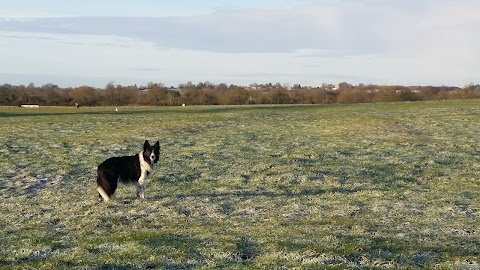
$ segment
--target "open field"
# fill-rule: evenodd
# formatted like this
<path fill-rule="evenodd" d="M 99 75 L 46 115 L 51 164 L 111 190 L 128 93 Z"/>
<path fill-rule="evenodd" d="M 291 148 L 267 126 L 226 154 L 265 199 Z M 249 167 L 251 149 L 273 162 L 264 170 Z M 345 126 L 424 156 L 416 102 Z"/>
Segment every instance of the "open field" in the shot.
<path fill-rule="evenodd" d="M 285 269 L 402 268 L 479 269 L 480 262 L 480 101 L 458 101 L 351 105 L 279 106 L 119 108 L 119 113 L 112 108 L 42 108 L 38 109 L 0 108 L 0 269 L 216 269 Z M 136 154 L 145 139 L 161 142 L 161 164 L 147 183 L 146 200 L 136 200 L 133 186 L 120 186 L 117 192 L 117 201 L 99 204 L 95 189 L 96 166 L 110 156 Z"/>

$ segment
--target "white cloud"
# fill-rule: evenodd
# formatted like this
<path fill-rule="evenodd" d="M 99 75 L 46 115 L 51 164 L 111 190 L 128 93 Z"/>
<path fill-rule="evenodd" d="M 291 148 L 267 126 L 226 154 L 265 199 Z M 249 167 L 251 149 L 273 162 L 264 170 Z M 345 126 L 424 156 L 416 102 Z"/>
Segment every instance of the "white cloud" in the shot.
<path fill-rule="evenodd" d="M 345 0 L 319 3 L 250 9 L 221 10 L 209 15 L 174 17 L 76 17 L 0 20 L 0 40 L 10 40 L 3 43 L 2 61 L 11 62 L 10 72 L 40 72 L 52 74 L 64 73 L 70 76 L 76 73 L 109 78 L 127 78 L 131 81 L 140 80 L 162 81 L 168 84 L 189 81 L 222 81 L 248 83 L 261 80 L 285 83 L 319 84 L 323 82 L 349 81 L 353 83 L 448 84 L 463 85 L 478 78 L 476 65 L 480 60 L 480 38 L 476 33 L 480 26 L 480 20 L 476 13 L 480 8 L 480 2 L 469 0 L 452 1 L 446 0 L 405 1 L 381 0 Z M 29 64 L 27 60 L 18 60 L 22 57 L 38 63 L 49 63 L 48 68 L 40 68 L 40 64 Z M 27 39 L 29 43 L 22 43 L 21 39 Z"/>
<path fill-rule="evenodd" d="M 331 5 L 323 6 L 310 6 L 236 10 L 232 11 L 222 11 L 206 16 L 174 17 L 163 17 L 159 18 L 149 17 L 74 17 L 0 21 L 0 31 L 44 32 L 48 33 L 65 34 L 116 35 L 140 39 L 154 43 L 161 47 L 200 50 L 228 52 L 291 52 L 302 48 L 321 49 L 344 48 L 353 47 L 361 51 L 376 49 L 379 41 L 366 29 L 371 25 L 368 20 L 355 21 L 351 17 L 356 15 L 350 10 L 356 7 L 347 6 L 343 8 Z M 352 19 L 358 28 L 352 31 L 349 24 Z M 359 40 L 361 36 L 365 36 L 366 40 Z M 373 41 L 365 44 L 369 40 Z"/>

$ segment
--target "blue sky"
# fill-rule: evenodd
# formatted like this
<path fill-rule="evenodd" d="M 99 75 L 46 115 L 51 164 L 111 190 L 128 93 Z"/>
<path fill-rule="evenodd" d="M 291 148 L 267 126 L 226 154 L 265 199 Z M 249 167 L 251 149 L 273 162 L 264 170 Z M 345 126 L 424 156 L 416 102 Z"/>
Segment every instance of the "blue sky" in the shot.
<path fill-rule="evenodd" d="M 312 85 L 346 82 L 357 84 L 447 85 L 462 86 L 471 83 L 479 83 L 480 38 L 477 33 L 480 28 L 480 1 L 474 0 L 266 0 L 229 1 L 225 0 L 183 1 L 126 0 L 74 1 L 42 0 L 16 0 L 2 3 L 0 15 L 0 83 L 25 84 L 32 82 L 38 85 L 54 83 L 64 87 L 86 85 L 102 87 L 109 83 L 146 85 L 150 81 L 176 86 L 180 83 L 206 81 L 231 84 L 272 83 Z"/>

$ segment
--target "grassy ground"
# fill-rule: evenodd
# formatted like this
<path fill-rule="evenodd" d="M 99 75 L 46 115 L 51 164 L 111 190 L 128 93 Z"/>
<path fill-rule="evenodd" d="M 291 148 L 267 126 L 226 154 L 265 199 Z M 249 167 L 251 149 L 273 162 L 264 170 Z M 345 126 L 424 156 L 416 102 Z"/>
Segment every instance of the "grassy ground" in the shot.
<path fill-rule="evenodd" d="M 0 108 L 0 225 L 0 268 L 9 269 L 130 269 L 216 269 L 287 269 L 402 268 L 479 269 L 480 263 L 480 101 L 450 101 L 446 102 L 319 106 L 189 107 L 179 108 L 121 108 L 117 113 L 111 108 L 44 108 L 38 109 Z M 161 142 L 161 165 L 147 183 L 146 200 L 136 200 L 134 186 L 120 186 L 116 201 L 100 204 L 95 190 L 96 166 L 109 156 L 136 154 L 145 139 Z"/>

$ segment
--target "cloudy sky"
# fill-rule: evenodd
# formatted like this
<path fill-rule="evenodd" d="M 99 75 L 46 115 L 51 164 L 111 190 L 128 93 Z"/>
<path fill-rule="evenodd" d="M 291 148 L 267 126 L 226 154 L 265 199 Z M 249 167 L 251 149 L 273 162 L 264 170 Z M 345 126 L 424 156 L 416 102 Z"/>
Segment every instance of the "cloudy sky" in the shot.
<path fill-rule="evenodd" d="M 25 84 L 32 82 L 38 85 L 54 83 L 64 87 L 86 85 L 102 87 L 108 83 L 144 85 L 151 81 L 175 86 L 190 81 L 249 85 L 253 83 L 279 82 L 285 84 L 319 85 L 326 83 L 428 85 L 442 85 L 463 86 L 469 83 L 480 83 L 480 15 L 480 1 L 476 0 L 244 0 L 91 0 L 75 1 L 53 0 L 17 0 L 3 1 L 0 11 L 0 83 Z"/>

